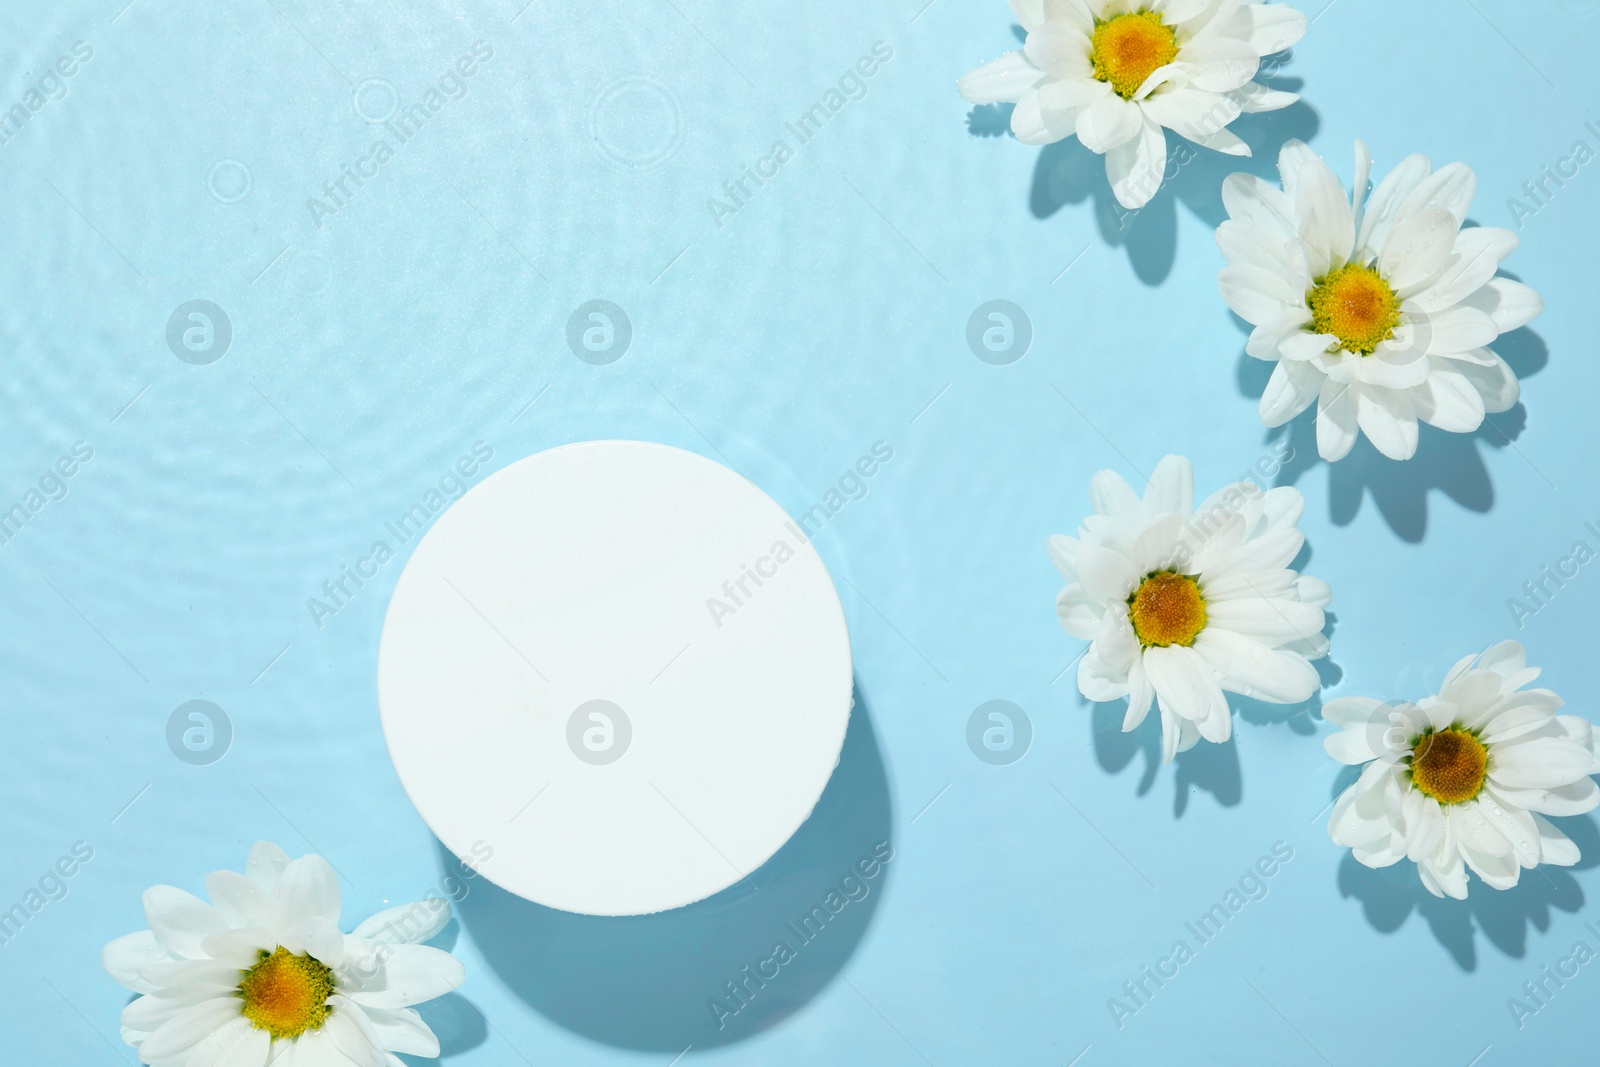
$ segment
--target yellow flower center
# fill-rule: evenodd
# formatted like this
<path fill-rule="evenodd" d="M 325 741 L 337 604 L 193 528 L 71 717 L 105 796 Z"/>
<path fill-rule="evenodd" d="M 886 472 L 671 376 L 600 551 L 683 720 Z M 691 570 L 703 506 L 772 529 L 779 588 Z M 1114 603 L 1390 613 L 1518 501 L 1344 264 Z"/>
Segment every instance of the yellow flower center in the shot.
<path fill-rule="evenodd" d="M 1189 646 L 1206 626 L 1207 614 L 1204 598 L 1196 580 L 1192 577 L 1171 572 L 1157 572 L 1148 576 L 1129 599 L 1129 618 L 1142 647 L 1180 645 Z"/>
<path fill-rule="evenodd" d="M 1473 733 L 1458 727 L 1426 734 L 1419 739 L 1413 750 L 1410 764 L 1413 784 L 1424 794 L 1444 804 L 1456 804 L 1471 800 L 1479 794 L 1487 777 L 1488 749 Z"/>
<path fill-rule="evenodd" d="M 1306 298 L 1313 317 L 1312 326 L 1315 332 L 1335 335 L 1346 350 L 1370 356 L 1379 343 L 1391 338 L 1400 321 L 1399 297 L 1375 269 L 1351 263 L 1337 268 L 1318 281 Z"/>
<path fill-rule="evenodd" d="M 1155 70 L 1174 61 L 1179 51 L 1175 31 L 1164 23 L 1158 14 L 1147 10 L 1119 15 L 1096 25 L 1091 38 L 1093 72 L 1096 79 L 1109 83 L 1117 94 L 1129 100 Z"/>
<path fill-rule="evenodd" d="M 335 988 L 332 970 L 310 955 L 295 955 L 279 945 L 273 953 L 260 952 L 260 962 L 245 972 L 237 993 L 243 1000 L 242 1014 L 256 1027 L 266 1031 L 275 1039 L 288 1039 L 322 1027 L 331 1012 L 327 1002 Z"/>

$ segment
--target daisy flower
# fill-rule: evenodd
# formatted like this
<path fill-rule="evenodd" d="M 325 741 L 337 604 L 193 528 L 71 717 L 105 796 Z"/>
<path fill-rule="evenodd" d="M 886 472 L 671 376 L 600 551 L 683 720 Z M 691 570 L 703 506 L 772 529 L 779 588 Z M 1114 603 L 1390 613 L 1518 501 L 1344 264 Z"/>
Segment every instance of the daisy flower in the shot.
<path fill-rule="evenodd" d="M 274 844 L 258 841 L 249 854 L 245 874 L 219 870 L 205 879 L 210 904 L 172 886 L 155 886 L 142 895 L 148 929 L 118 939 L 105 946 L 102 963 L 111 978 L 141 995 L 122 1011 L 122 1038 L 137 1050 L 142 1063 L 165 1067 L 405 1067 L 394 1053 L 438 1056 L 439 1041 L 411 1006 L 456 989 L 465 976 L 461 963 L 449 953 L 418 944 L 436 935 L 450 919 L 449 903 L 438 897 L 381 911 L 345 935 L 338 929 L 341 899 L 336 873 L 320 855 L 292 860 Z"/>
<path fill-rule="evenodd" d="M 1266 490 L 1248 481 L 1227 486 L 1194 508 L 1192 464 L 1181 456 L 1167 456 L 1159 463 L 1142 498 L 1113 470 L 1096 474 L 1090 490 L 1094 513 L 1085 520 L 1076 538 L 1059 535 L 1048 538 L 1047 552 L 1068 583 L 1057 600 L 1058 617 L 1068 633 L 1092 643 L 1079 662 L 1078 687 L 1090 701 L 1129 700 L 1123 729 L 1130 732 L 1145 719 L 1153 700 L 1159 705 L 1164 762 L 1203 739 L 1224 743 L 1231 735 L 1231 715 L 1225 691 L 1283 705 L 1308 700 L 1321 686 L 1310 660 L 1327 655 L 1323 610 L 1332 598 L 1327 584 L 1288 568 L 1305 540 L 1297 527 L 1305 500 L 1292 486 Z"/>
<path fill-rule="evenodd" d="M 1260 402 L 1260 419 L 1270 428 L 1286 423 L 1315 402 L 1318 451 L 1330 463 L 1347 455 L 1361 432 L 1390 459 L 1407 460 L 1416 452 L 1419 420 L 1451 432 L 1472 432 L 1488 414 L 1508 410 L 1519 400 L 1519 383 L 1505 362 L 1486 346 L 1536 317 L 1544 307 L 1538 293 L 1521 283 L 1495 276 L 1500 262 L 1518 246 L 1516 234 L 1496 227 L 1461 228 L 1477 186 L 1473 170 L 1458 162 L 1434 171 L 1427 157 L 1412 154 L 1366 194 L 1372 161 L 1364 143 L 1356 142 L 1354 196 L 1348 196 L 1331 168 L 1302 142 L 1290 141 L 1279 156 L 1282 191 L 1247 173 L 1230 175 L 1223 184 L 1223 200 L 1229 216 L 1215 235 L 1227 263 L 1218 280 L 1227 306 L 1255 327 L 1247 344 L 1248 355 L 1277 363 Z"/>
<path fill-rule="evenodd" d="M 1424 886 L 1435 895 L 1466 899 L 1468 868 L 1494 889 L 1508 889 L 1518 883 L 1520 870 L 1544 863 L 1570 867 L 1581 858 L 1577 846 L 1543 816 L 1572 816 L 1600 806 L 1600 789 L 1590 775 L 1600 772 L 1591 725 L 1585 718 L 1556 714 L 1563 701 L 1548 689 L 1524 689 L 1541 671 L 1527 667 L 1524 648 L 1513 640 L 1457 662 L 1438 693 L 1413 704 L 1388 705 L 1372 699 L 1342 698 L 1324 705 L 1323 718 L 1341 729 L 1323 741 L 1330 756 L 1347 765 L 1366 765 L 1358 781 L 1339 796 L 1328 829 L 1334 843 L 1352 848 L 1355 859 L 1372 868 L 1386 867 L 1406 858 L 1415 863 Z"/>
<path fill-rule="evenodd" d="M 1258 0 L 1155 0 L 1137 4 L 1124 0 L 1009 0 L 1027 36 L 1024 46 L 968 74 L 957 83 L 963 98 L 975 104 L 1013 102 L 1012 130 L 1023 144 L 1047 144 L 1075 135 L 1088 149 L 1106 156 L 1107 177 L 1119 202 L 1129 210 L 1142 207 L 1158 192 L 1166 165 L 1166 128 L 1195 143 L 1232 155 L 1249 156 L 1249 147 L 1226 127 L 1242 113 L 1280 110 L 1299 98 L 1254 82 L 1262 57 L 1289 48 L 1305 34 L 1306 16 L 1285 4 L 1266 4 Z"/>

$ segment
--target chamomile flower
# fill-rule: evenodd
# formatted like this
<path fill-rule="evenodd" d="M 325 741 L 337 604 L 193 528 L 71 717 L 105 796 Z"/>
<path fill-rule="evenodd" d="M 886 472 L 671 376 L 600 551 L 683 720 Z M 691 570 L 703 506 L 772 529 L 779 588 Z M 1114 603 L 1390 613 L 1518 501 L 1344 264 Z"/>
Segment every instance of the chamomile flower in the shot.
<path fill-rule="evenodd" d="M 1343 764 L 1366 765 L 1358 781 L 1338 797 L 1328 827 L 1334 843 L 1352 848 L 1355 859 L 1374 869 L 1407 860 L 1415 863 L 1424 886 L 1434 895 L 1467 898 L 1469 869 L 1495 890 L 1516 886 L 1521 870 L 1543 863 L 1569 867 L 1581 858 L 1577 846 L 1543 816 L 1579 815 L 1600 806 L 1600 787 L 1590 775 L 1600 773 L 1591 724 L 1582 717 L 1556 714 L 1563 701 L 1548 689 L 1525 689 L 1541 672 L 1527 666 L 1524 648 L 1511 640 L 1457 662 L 1437 694 L 1411 704 L 1388 705 L 1371 699 L 1341 698 L 1324 705 L 1323 718 L 1342 729 L 1324 740 L 1328 753 Z"/>
<path fill-rule="evenodd" d="M 1167 456 L 1158 465 L 1142 498 L 1112 470 L 1096 474 L 1090 489 L 1094 513 L 1085 520 L 1076 538 L 1059 535 L 1048 538 L 1047 552 L 1068 583 L 1057 600 L 1058 617 L 1068 633 L 1092 643 L 1079 662 L 1078 685 L 1083 695 L 1093 701 L 1129 700 L 1123 731 L 1136 729 L 1155 701 L 1160 710 L 1164 762 L 1203 739 L 1224 743 L 1232 734 L 1227 691 L 1273 703 L 1293 704 L 1309 699 L 1321 686 L 1311 660 L 1327 655 L 1324 609 L 1332 597 L 1327 584 L 1289 569 L 1304 543 L 1297 526 L 1305 499 L 1292 486 L 1264 490 L 1249 481 L 1227 486 L 1194 508 L 1192 464 L 1181 456 Z"/>
<path fill-rule="evenodd" d="M 1518 238 L 1505 228 L 1461 227 L 1477 187 L 1473 170 L 1458 162 L 1435 171 L 1424 155 L 1408 156 L 1366 196 L 1372 160 L 1364 144 L 1356 142 L 1354 196 L 1348 196 L 1331 168 L 1302 142 L 1288 142 L 1280 154 L 1281 191 L 1253 176 L 1234 173 L 1222 185 L 1229 218 L 1218 228 L 1216 239 L 1228 263 L 1218 279 L 1229 308 L 1255 327 L 1245 348 L 1250 356 L 1277 363 L 1259 404 L 1264 425 L 1282 426 L 1315 402 L 1318 451 L 1329 462 L 1345 457 L 1363 432 L 1384 455 L 1404 461 L 1416 454 L 1419 420 L 1451 432 L 1472 432 L 1488 414 L 1509 410 L 1519 399 L 1519 382 L 1505 362 L 1488 347 L 1502 334 L 1527 324 L 1542 311 L 1542 299 L 1528 286 L 1496 275 L 1500 262 L 1517 247 Z"/>
<path fill-rule="evenodd" d="M 164 1067 L 381 1067 L 404 1067 L 395 1053 L 437 1057 L 439 1041 L 411 1006 L 456 989 L 465 976 L 461 963 L 449 953 L 419 944 L 437 934 L 450 919 L 450 906 L 440 898 L 383 910 L 346 935 L 337 928 L 342 903 L 336 874 L 326 860 L 312 854 L 292 861 L 276 845 L 259 841 L 250 852 L 244 874 L 219 870 L 205 879 L 210 904 L 172 886 L 155 886 L 142 895 L 148 929 L 114 940 L 103 950 L 103 964 L 111 978 L 141 995 L 122 1011 L 122 1036 L 144 1063 Z"/>
<path fill-rule="evenodd" d="M 1226 127 L 1242 113 L 1280 110 L 1299 97 L 1254 83 L 1262 57 L 1286 49 L 1304 36 L 1305 15 L 1286 4 L 1241 0 L 1009 0 L 1026 36 L 1024 46 L 966 75 L 957 84 L 962 97 L 975 104 L 1013 102 L 1012 130 L 1023 144 L 1047 144 L 1075 135 L 1090 150 L 1106 156 L 1107 177 L 1119 202 L 1128 209 L 1142 208 L 1159 190 L 1167 160 L 1166 128 L 1195 143 L 1232 155 L 1249 156 L 1249 147 Z"/>

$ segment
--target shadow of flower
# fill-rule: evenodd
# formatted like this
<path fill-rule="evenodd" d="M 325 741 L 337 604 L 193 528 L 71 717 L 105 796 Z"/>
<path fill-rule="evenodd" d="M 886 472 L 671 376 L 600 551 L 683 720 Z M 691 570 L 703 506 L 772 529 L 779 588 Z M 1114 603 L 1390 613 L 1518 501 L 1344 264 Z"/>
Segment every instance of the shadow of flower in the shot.
<path fill-rule="evenodd" d="M 974 106 L 967 115 L 968 132 L 973 136 L 986 138 L 1011 136 L 1010 123 L 1014 105 L 1010 104 L 987 104 Z"/>
<path fill-rule="evenodd" d="M 1346 459 L 1327 465 L 1316 451 L 1315 405 L 1286 425 L 1266 432 L 1266 442 L 1287 440 L 1293 452 L 1274 479 L 1278 485 L 1294 485 L 1310 470 L 1320 465 L 1329 466 L 1329 514 L 1336 525 L 1347 526 L 1358 516 L 1363 499 L 1369 495 L 1385 522 L 1396 535 L 1408 543 L 1420 543 L 1426 536 L 1429 493 L 1439 492 L 1470 512 L 1487 513 L 1494 505 L 1494 491 L 1482 450 L 1514 447 L 1527 425 L 1527 409 L 1520 403 L 1505 413 L 1486 417 L 1479 429 L 1469 434 L 1450 433 L 1421 425 L 1416 455 L 1409 461 L 1393 461 L 1379 453 L 1363 435 Z M 1521 380 L 1537 372 L 1549 359 L 1544 341 L 1524 327 L 1502 337 L 1494 346 Z M 1241 353 L 1235 375 L 1242 395 L 1259 399 L 1273 365 Z M 1545 477 L 1529 462 L 1534 477 Z"/>
<path fill-rule="evenodd" d="M 1161 189 L 1144 208 L 1131 211 L 1118 204 L 1106 178 L 1104 157 L 1089 150 L 1074 138 L 1043 146 L 1037 162 L 1029 202 L 1033 215 L 1041 220 L 1050 218 L 1068 204 L 1090 203 L 1100 237 L 1109 245 L 1125 249 L 1137 277 L 1148 286 L 1159 285 L 1167 278 L 1175 261 L 1178 201 L 1214 229 L 1225 217 L 1220 188 L 1226 175 L 1243 171 L 1275 180 L 1279 151 L 1287 140 L 1311 140 L 1321 124 L 1315 110 L 1302 101 L 1280 111 L 1243 115 L 1228 127 L 1251 148 L 1251 157 L 1236 157 L 1201 148 L 1168 130 L 1168 163 Z M 1260 82 L 1276 90 L 1297 91 L 1300 80 L 1263 75 Z M 1263 70 L 1277 69 L 1283 57 L 1271 57 L 1263 61 Z M 993 136 L 976 128 L 969 114 L 969 129 L 976 136 Z M 985 130 L 994 119 L 985 117 Z"/>
<path fill-rule="evenodd" d="M 1132 732 L 1121 731 L 1128 702 L 1090 702 L 1079 695 L 1080 705 L 1093 705 L 1091 718 L 1096 761 L 1106 773 L 1119 774 L 1142 752 L 1145 765 L 1135 794 L 1142 797 L 1151 790 L 1161 766 L 1161 732 L 1159 707 L 1152 707 L 1144 722 Z M 1222 807 L 1234 807 L 1242 802 L 1243 786 L 1237 747 L 1232 739 L 1220 745 L 1203 741 L 1175 757 L 1173 818 L 1183 817 L 1195 792 L 1210 793 Z M 1256 726 L 1286 725 L 1296 734 L 1307 738 L 1317 733 L 1316 721 L 1320 716 L 1321 692 L 1302 703 L 1284 706 L 1227 693 L 1230 707 L 1238 719 Z M 1325 658 L 1314 662 L 1324 688 L 1337 684 L 1344 674 L 1336 664 Z M 1335 621 L 1330 613 L 1328 634 Z"/>
<path fill-rule="evenodd" d="M 1578 845 L 1584 857 L 1576 868 L 1542 867 L 1523 871 L 1518 885 L 1506 891 L 1491 890 L 1472 875 L 1467 901 L 1433 897 L 1423 886 L 1413 864 L 1403 861 L 1384 869 L 1368 869 L 1347 853 L 1338 870 L 1337 883 L 1342 897 L 1359 899 L 1367 922 L 1379 933 L 1390 934 L 1401 928 L 1414 910 L 1423 917 L 1435 938 L 1461 970 L 1471 972 L 1477 968 L 1477 931 L 1506 956 L 1520 959 L 1527 955 L 1528 930 L 1549 931 L 1552 910 L 1576 914 L 1586 901 L 1582 889 L 1570 871 L 1596 866 L 1600 859 L 1600 833 L 1591 817 L 1552 819 Z"/>

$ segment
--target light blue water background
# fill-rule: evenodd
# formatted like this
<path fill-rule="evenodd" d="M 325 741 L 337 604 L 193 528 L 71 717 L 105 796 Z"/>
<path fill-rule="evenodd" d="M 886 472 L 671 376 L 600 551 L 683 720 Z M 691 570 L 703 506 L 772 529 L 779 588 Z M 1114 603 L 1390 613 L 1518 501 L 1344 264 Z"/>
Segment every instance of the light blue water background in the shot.
<path fill-rule="evenodd" d="M 560 443 L 617 436 L 664 441 L 732 464 L 795 513 L 822 499 L 878 441 L 894 454 L 817 536 L 850 620 L 859 702 L 842 764 L 812 823 L 746 886 L 666 917 L 601 921 L 556 915 L 476 884 L 444 938 L 469 969 L 460 993 L 426 1008 L 451 1066 L 683 1064 L 1571 1064 L 1591 1062 L 1600 964 L 1585 966 L 1519 1027 L 1506 1002 L 1584 943 L 1600 952 L 1600 837 L 1591 818 L 1563 821 L 1586 855 L 1578 869 L 1526 873 L 1516 891 L 1435 902 L 1407 869 L 1367 872 L 1325 838 L 1340 769 L 1323 755 L 1316 708 L 1240 708 L 1233 743 L 1158 766 L 1154 717 L 1134 736 L 1077 696 L 1043 539 L 1077 526 L 1095 470 L 1147 471 L 1168 451 L 1192 456 L 1203 495 L 1281 447 L 1254 414 L 1264 378 L 1217 293 L 1220 157 L 1189 162 L 1137 219 L 1117 220 L 1098 160 L 1074 144 L 1030 149 L 956 97 L 955 78 L 1016 44 L 1000 0 L 732 5 L 703 0 L 524 2 L 69 0 L 0 11 L 0 109 L 23 106 L 29 121 L 0 150 L 0 507 L 41 505 L 0 550 L 1 908 L 21 901 L 78 841 L 94 854 L 0 949 L 0 1022 L 6 1063 L 132 1063 L 116 1032 L 126 994 L 99 971 L 100 945 L 140 926 L 139 891 L 161 881 L 198 891 L 207 870 L 240 866 L 253 839 L 325 854 L 342 873 L 347 922 L 438 888 L 452 868 L 401 790 L 381 739 L 373 678 L 383 610 L 409 549 L 385 530 L 481 442 L 492 469 Z M 1518 625 L 1506 601 L 1582 542 L 1599 551 L 1594 268 L 1600 165 L 1570 158 L 1576 141 L 1597 151 L 1596 0 L 1334 0 L 1281 75 L 1305 103 L 1240 125 L 1264 174 L 1286 137 L 1308 138 L 1348 181 L 1353 138 L 1367 138 L 1381 174 L 1411 150 L 1477 168 L 1477 222 L 1514 226 L 1507 200 L 1567 158 L 1568 179 L 1528 205 L 1510 270 L 1545 294 L 1549 312 L 1499 346 L 1524 378 L 1523 405 L 1467 437 L 1426 432 L 1416 460 L 1396 466 L 1363 447 L 1330 472 L 1298 423 L 1283 478 L 1306 493 L 1307 568 L 1335 589 L 1330 695 L 1421 697 L 1460 656 L 1517 636 L 1576 713 L 1596 717 L 1596 563 Z M 883 840 L 895 858 L 720 1031 L 709 1005 Z M 998 298 L 1025 309 L 1032 344 L 1009 366 L 979 361 L 965 339 L 972 310 Z M 1033 734 L 1024 759 L 997 767 L 968 749 L 968 717 L 994 698 L 1024 709 Z M 575 358 L 566 336 L 574 309 L 599 298 L 623 308 L 633 333 L 625 354 L 605 366 Z M 223 708 L 233 735 L 220 762 L 180 761 L 167 741 L 173 710 L 194 699 Z M 217 362 L 180 361 L 168 341 L 168 317 L 192 299 L 221 307 L 232 336 Z M 1292 854 L 1208 942 L 1188 929 L 1275 848 Z M 1182 940 L 1193 955 L 1120 1026 L 1107 1004 Z M 306 602 L 387 538 L 398 554 L 328 616 Z M 840 106 L 807 141 L 787 127 L 833 90 Z M 722 189 L 748 168 L 768 174 L 735 204 Z M 377 120 L 423 105 L 405 139 Z"/>

